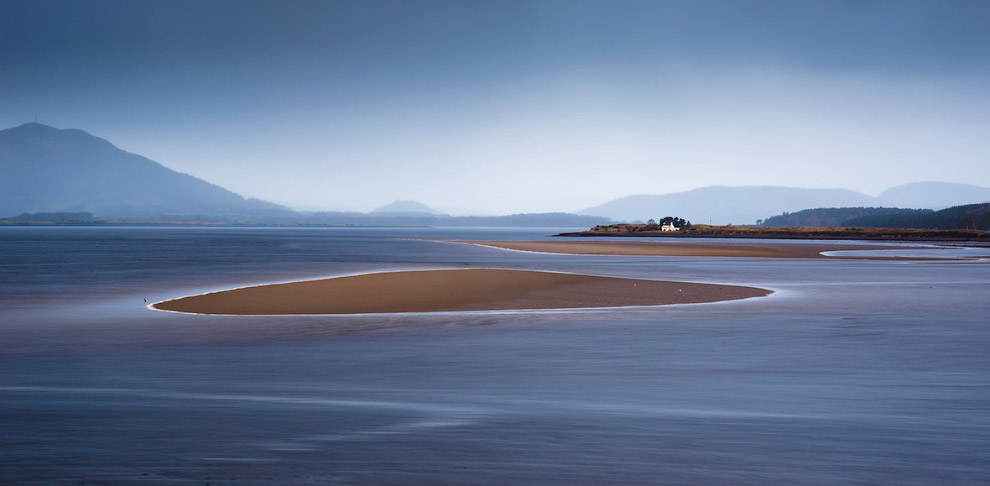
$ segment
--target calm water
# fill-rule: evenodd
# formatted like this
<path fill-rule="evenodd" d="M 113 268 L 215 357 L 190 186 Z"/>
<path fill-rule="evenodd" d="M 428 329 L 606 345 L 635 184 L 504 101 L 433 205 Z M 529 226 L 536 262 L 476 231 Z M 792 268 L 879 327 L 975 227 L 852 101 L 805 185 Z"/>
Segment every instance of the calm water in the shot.
<path fill-rule="evenodd" d="M 990 265 L 847 261 L 581 256 L 534 254 L 418 240 L 414 238 L 541 239 L 562 229 L 318 229 L 0 228 L 0 483 L 23 484 L 955 484 L 990 484 Z M 727 303 L 610 310 L 369 316 L 253 317 L 186 316 L 146 310 L 144 302 L 233 286 L 391 269 L 467 267 L 543 269 L 620 276 L 758 285 L 778 291 L 770 297 Z M 972 255 L 974 250 L 956 249 L 931 251 Z"/>

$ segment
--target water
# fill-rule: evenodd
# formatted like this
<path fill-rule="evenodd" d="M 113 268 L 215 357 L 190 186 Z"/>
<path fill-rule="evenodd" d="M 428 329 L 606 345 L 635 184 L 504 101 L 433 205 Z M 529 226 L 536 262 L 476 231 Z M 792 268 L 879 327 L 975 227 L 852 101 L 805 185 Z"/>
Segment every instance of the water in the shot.
<path fill-rule="evenodd" d="M 516 252 L 414 239 L 541 239 L 562 229 L 515 229 L 0 228 L 0 484 L 765 484 L 988 484 L 990 475 L 990 264 L 553 255 Z M 431 314 L 427 315 L 251 317 L 190 316 L 149 311 L 143 302 L 234 286 L 380 270 L 454 267 L 528 268 L 620 276 L 763 286 L 778 291 L 773 296 L 736 302 L 613 310 Z M 972 256 L 975 250 L 953 249 L 937 251 Z"/>

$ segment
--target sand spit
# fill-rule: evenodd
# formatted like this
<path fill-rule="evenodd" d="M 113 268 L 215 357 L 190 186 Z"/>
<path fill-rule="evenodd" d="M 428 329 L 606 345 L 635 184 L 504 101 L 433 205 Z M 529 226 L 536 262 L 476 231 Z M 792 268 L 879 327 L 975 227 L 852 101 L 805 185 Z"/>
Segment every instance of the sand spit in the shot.
<path fill-rule="evenodd" d="M 753 287 L 644 280 L 535 271 L 488 269 L 453 269 L 377 273 L 289 283 L 255 286 L 209 293 L 159 302 L 151 305 L 152 309 L 187 313 L 229 315 L 350 314 L 582 308 L 635 306 L 716 302 L 769 295 L 771 291 Z"/>

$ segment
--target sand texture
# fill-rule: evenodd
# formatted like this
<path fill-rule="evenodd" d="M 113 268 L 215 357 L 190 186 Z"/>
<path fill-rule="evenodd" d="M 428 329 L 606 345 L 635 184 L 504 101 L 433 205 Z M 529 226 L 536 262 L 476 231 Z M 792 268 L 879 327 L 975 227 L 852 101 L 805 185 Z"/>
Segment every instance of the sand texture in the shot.
<path fill-rule="evenodd" d="M 256 286 L 210 293 L 154 303 L 151 307 L 160 310 L 204 314 L 244 315 L 389 313 L 606 307 L 715 302 L 769 295 L 771 291 L 752 287 L 643 280 L 521 270 L 475 269 L 387 272 L 290 283 Z"/>

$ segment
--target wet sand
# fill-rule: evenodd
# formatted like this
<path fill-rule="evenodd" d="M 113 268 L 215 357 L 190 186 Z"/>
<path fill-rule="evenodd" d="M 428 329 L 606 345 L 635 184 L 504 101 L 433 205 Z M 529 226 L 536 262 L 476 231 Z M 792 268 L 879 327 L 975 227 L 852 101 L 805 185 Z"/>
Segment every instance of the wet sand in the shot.
<path fill-rule="evenodd" d="M 390 272 L 240 288 L 158 302 L 149 307 L 159 310 L 201 314 L 238 315 L 347 314 L 540 309 L 612 307 L 714 302 L 770 295 L 771 291 L 753 287 L 644 280 L 534 271 L 485 269 L 458 269 Z"/>
<path fill-rule="evenodd" d="M 682 242 L 626 242 L 548 241 L 522 242 L 510 241 L 456 241 L 456 243 L 474 244 L 504 249 L 550 253 L 595 255 L 712 257 L 806 258 L 848 259 L 871 260 L 903 260 L 908 261 L 935 260 L 930 258 L 839 256 L 823 256 L 821 252 L 830 251 L 904 249 L 898 246 L 860 245 L 825 245 L 802 243 L 793 243 L 733 242 L 729 243 L 702 241 Z"/>

